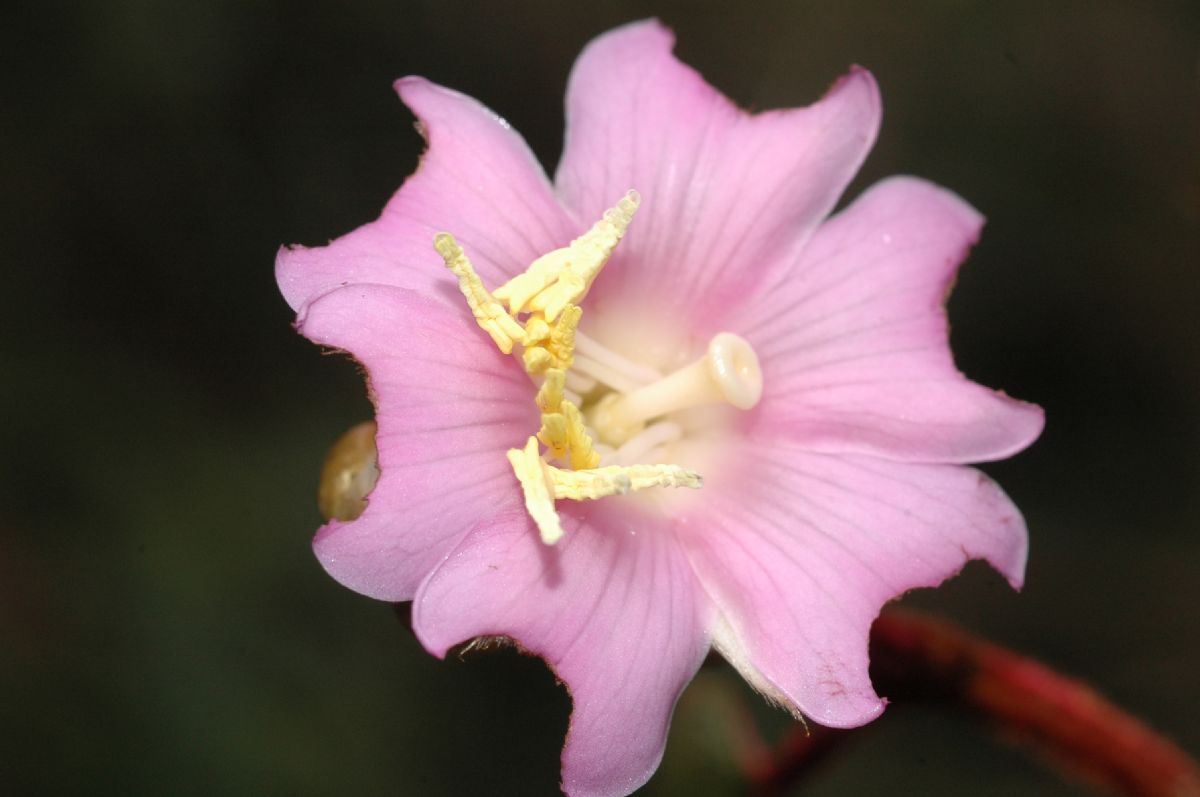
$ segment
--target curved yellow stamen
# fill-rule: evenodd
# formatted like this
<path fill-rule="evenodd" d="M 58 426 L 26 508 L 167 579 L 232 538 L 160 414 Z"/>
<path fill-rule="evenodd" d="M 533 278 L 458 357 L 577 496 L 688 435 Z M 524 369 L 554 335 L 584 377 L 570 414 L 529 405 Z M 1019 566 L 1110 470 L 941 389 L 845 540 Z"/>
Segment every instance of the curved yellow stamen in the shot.
<path fill-rule="evenodd" d="M 573 365 L 577 327 L 582 315 L 580 302 L 626 232 L 641 199 L 632 189 L 595 224 L 568 246 L 537 258 L 526 271 L 491 293 L 486 289 L 461 247 L 449 233 L 439 233 L 433 240 L 447 267 L 458 279 L 459 287 L 479 325 L 506 355 L 519 343 L 524 348 L 520 355 L 527 373 L 542 380 L 535 399 L 541 415 L 541 427 L 521 449 L 510 449 L 506 455 L 522 488 L 526 510 L 537 526 L 543 543 L 555 544 L 564 534 L 554 503 L 556 499 L 591 500 L 652 487 L 701 487 L 701 476 L 677 465 L 649 464 L 603 467 L 580 408 L 566 397 L 567 370 Z M 545 445 L 547 457 L 568 463 L 570 470 L 553 466 L 544 457 L 538 444 Z"/>
<path fill-rule="evenodd" d="M 594 450 L 592 439 L 584 425 L 581 411 L 572 402 L 563 400 L 561 409 L 566 421 L 567 444 L 570 456 L 570 466 L 575 469 L 596 468 L 600 462 L 600 455 Z"/>
<path fill-rule="evenodd" d="M 640 196 L 632 189 L 625 196 L 585 233 L 565 247 L 546 254 L 534 261 L 524 273 L 513 278 L 495 291 L 495 298 L 508 303 L 509 311 L 514 314 L 529 311 L 542 313 L 547 322 L 553 322 L 568 305 L 578 305 L 624 235 L 640 203 Z"/>
<path fill-rule="evenodd" d="M 434 246 L 442 257 L 448 269 L 452 271 L 458 279 L 459 287 L 479 326 L 488 333 L 501 351 L 506 354 L 511 353 L 514 343 L 523 340 L 525 329 L 486 289 L 463 250 L 451 234 L 443 232 L 434 237 Z"/>
<path fill-rule="evenodd" d="M 523 449 L 510 449 L 507 453 L 507 457 L 522 488 L 526 510 L 537 526 L 542 540 L 547 546 L 555 543 L 564 535 L 558 515 L 554 508 L 551 483 L 546 472 L 547 465 L 540 455 L 537 439 L 531 436 Z"/>
<path fill-rule="evenodd" d="M 658 486 L 699 488 L 703 482 L 699 474 L 674 465 L 659 465 L 611 466 L 591 469 L 565 470 L 550 465 L 539 455 L 537 439 L 531 436 L 523 449 L 509 449 L 507 456 L 522 487 L 527 511 L 535 522 L 544 543 L 553 544 L 563 536 L 561 523 L 553 503 L 555 499 L 592 500 Z"/>

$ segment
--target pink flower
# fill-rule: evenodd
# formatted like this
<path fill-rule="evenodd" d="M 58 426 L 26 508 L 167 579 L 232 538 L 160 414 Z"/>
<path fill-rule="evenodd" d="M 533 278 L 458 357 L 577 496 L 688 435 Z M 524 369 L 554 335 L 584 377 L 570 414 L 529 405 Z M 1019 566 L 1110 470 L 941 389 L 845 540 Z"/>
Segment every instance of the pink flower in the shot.
<path fill-rule="evenodd" d="M 350 352 L 366 368 L 378 421 L 379 479 L 360 518 L 321 527 L 313 544 L 320 562 L 339 582 L 376 599 L 414 602 L 414 631 L 435 656 L 475 637 L 506 636 L 545 659 L 573 696 L 573 713 L 562 759 L 564 790 L 572 796 L 628 794 L 646 781 L 659 763 L 674 702 L 713 646 L 761 693 L 799 715 L 836 728 L 866 724 L 885 707 L 868 680 L 867 633 L 882 604 L 912 588 L 935 586 L 978 557 L 1020 586 L 1028 544 L 1022 516 L 992 480 L 963 464 L 1007 457 L 1033 442 L 1043 426 L 1041 410 L 970 382 L 955 369 L 948 346 L 943 300 L 983 221 L 956 195 L 912 177 L 877 183 L 838 215 L 827 217 L 875 139 L 881 107 L 869 73 L 855 68 L 812 107 L 752 114 L 739 110 L 671 54 L 672 35 L 657 22 L 640 22 L 604 34 L 584 49 L 569 80 L 565 152 L 552 185 L 515 131 L 475 100 L 415 77 L 396 83 L 428 139 L 427 154 L 377 220 L 321 248 L 281 250 L 277 280 L 308 339 Z M 547 417 L 533 401 L 539 383 L 480 330 L 432 242 L 444 230 L 456 237 L 484 287 L 493 290 L 582 233 L 631 188 L 641 194 L 640 208 L 586 297 L 564 401 L 577 403 L 609 470 L 593 478 L 609 492 L 629 490 L 633 462 L 673 463 L 704 476 L 700 490 L 656 489 L 586 501 L 525 498 L 555 479 L 513 475 L 523 447 Z M 761 399 L 750 408 L 669 406 L 618 435 L 595 412 L 604 394 L 618 398 L 697 358 L 722 331 L 740 336 L 761 368 Z M 551 473 L 534 439 L 529 471 Z M 676 404 L 697 403 L 690 387 L 671 394 Z M 526 510 L 550 507 L 536 525 Z M 560 518 L 562 539 L 547 529 Z"/>

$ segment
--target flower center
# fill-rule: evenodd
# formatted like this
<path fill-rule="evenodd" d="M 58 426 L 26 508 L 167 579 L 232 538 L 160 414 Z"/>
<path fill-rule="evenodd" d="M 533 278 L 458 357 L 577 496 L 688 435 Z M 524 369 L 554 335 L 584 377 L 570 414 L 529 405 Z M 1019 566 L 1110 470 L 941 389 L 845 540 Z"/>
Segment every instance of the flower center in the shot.
<path fill-rule="evenodd" d="M 526 271 L 489 293 L 461 248 L 450 233 L 437 233 L 433 244 L 458 283 L 476 321 L 503 353 L 517 355 L 528 374 L 540 385 L 534 399 L 541 413 L 541 427 L 521 449 L 509 449 L 507 457 L 522 488 L 526 507 L 546 544 L 556 543 L 564 534 L 554 503 L 556 499 L 589 500 L 660 486 L 700 488 L 701 475 L 678 465 L 662 463 L 638 464 L 644 458 L 662 459 L 663 445 L 679 439 L 684 432 L 672 416 L 698 406 L 725 403 L 744 410 L 755 406 L 762 394 L 762 377 L 755 352 L 747 341 L 727 331 L 713 336 L 703 357 L 665 376 L 653 368 L 627 358 L 578 331 L 584 296 L 624 235 L 641 201 L 633 189 L 571 245 L 538 257 Z"/>
<path fill-rule="evenodd" d="M 587 416 L 602 442 L 619 446 L 644 432 L 648 421 L 694 407 L 723 402 L 744 410 L 756 405 L 762 393 L 762 375 L 755 352 L 748 342 L 735 334 L 723 332 L 713 337 L 704 356 L 664 377 L 622 393 L 608 393 L 591 406 Z"/>

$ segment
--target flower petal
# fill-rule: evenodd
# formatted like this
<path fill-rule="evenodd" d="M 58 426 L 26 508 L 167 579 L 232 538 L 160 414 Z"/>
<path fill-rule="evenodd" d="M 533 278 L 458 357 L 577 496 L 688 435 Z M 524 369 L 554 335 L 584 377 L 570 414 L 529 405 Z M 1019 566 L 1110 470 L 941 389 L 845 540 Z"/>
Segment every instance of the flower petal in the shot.
<path fill-rule="evenodd" d="M 1040 408 L 970 382 L 955 368 L 950 350 L 944 303 L 958 267 L 979 235 L 983 217 L 954 194 L 915 178 L 898 177 L 876 184 L 849 207 L 821 227 L 786 280 L 747 307 L 738 330 L 754 344 L 764 370 L 764 398 L 756 414 L 760 435 L 785 435 L 815 450 L 865 453 L 909 461 L 966 463 L 1000 459 L 1027 447 L 1040 433 L 1044 419 Z"/>
<path fill-rule="evenodd" d="M 936 586 L 973 558 L 985 558 L 1016 587 L 1022 583 L 1027 550 L 1026 529 L 1018 511 L 996 484 L 978 471 L 960 466 L 898 463 L 869 457 L 816 454 L 785 442 L 765 450 L 745 450 L 705 483 L 705 512 L 685 541 L 697 574 L 723 617 L 714 633 L 714 645 L 764 694 L 826 726 L 849 727 L 866 723 L 882 711 L 884 703 L 873 691 L 868 674 L 868 633 L 883 603 L 913 588 Z"/>
<path fill-rule="evenodd" d="M 563 203 L 581 219 L 593 219 L 631 187 L 639 191 L 644 200 L 628 234 L 588 299 L 593 307 L 653 303 L 654 311 L 669 314 L 688 306 L 688 318 L 711 317 L 714 324 L 733 297 L 790 261 L 837 200 L 873 143 L 881 114 L 876 83 L 865 70 L 856 69 L 836 83 L 822 100 L 809 107 L 752 114 L 742 111 L 672 55 L 673 34 L 655 20 L 627 25 L 597 38 L 581 54 L 568 81 L 566 146 L 555 179 Z"/>
<path fill-rule="evenodd" d="M 377 283 L 409 288 L 440 297 L 439 283 L 454 286 L 432 244 L 435 233 L 447 230 L 461 242 L 486 285 L 493 288 L 524 269 L 539 255 L 566 244 L 579 231 L 559 205 L 542 168 L 519 135 L 504 120 L 472 98 L 416 77 L 398 80 L 395 87 L 405 103 L 413 110 L 428 144 L 417 170 L 391 199 L 380 218 L 320 248 L 284 247 L 277 256 L 276 277 L 287 302 L 298 311 L 308 302 L 335 288 L 360 283 Z"/>
<path fill-rule="evenodd" d="M 422 586 L 414 604 L 414 629 L 427 649 L 441 657 L 455 643 L 479 636 L 507 635 L 543 659 L 567 686 L 573 699 L 573 711 L 563 755 L 563 788 L 570 797 L 615 797 L 628 794 L 648 780 L 661 759 L 673 705 L 707 653 L 708 641 L 703 630 L 707 604 L 701 602 L 695 578 L 668 529 L 640 528 L 632 522 L 613 518 L 612 507 L 597 505 L 578 518 L 563 517 L 567 535 L 556 546 L 545 546 L 523 513 L 498 523 L 480 525 Z"/>
<path fill-rule="evenodd" d="M 316 343 L 348 350 L 365 367 L 376 412 L 380 476 L 363 515 L 352 522 L 333 521 L 319 529 L 312 545 L 325 570 L 346 586 L 372 597 L 393 601 L 410 600 L 421 580 L 476 523 L 499 512 L 520 509 L 520 492 L 505 456 L 506 448 L 520 444 L 537 424 L 532 385 L 513 359 L 500 354 L 464 309 L 456 313 L 443 304 L 405 289 L 363 284 L 329 293 L 310 304 L 300 331 Z"/>

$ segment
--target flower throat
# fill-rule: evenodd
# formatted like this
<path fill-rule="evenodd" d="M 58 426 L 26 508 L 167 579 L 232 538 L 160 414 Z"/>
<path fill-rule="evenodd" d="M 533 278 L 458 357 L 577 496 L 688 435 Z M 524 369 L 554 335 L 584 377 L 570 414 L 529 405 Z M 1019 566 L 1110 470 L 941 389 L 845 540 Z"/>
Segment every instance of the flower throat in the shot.
<path fill-rule="evenodd" d="M 744 410 L 753 407 L 761 397 L 762 379 L 756 355 L 746 340 L 725 331 L 714 336 L 704 357 L 664 377 L 653 368 L 636 363 L 578 332 L 583 298 L 627 230 L 641 199 L 632 189 L 585 233 L 566 246 L 538 257 L 525 271 L 490 293 L 452 234 L 437 233 L 433 244 L 453 274 L 477 323 L 504 354 L 515 354 L 539 387 L 535 397 L 542 425 L 521 449 L 510 449 L 506 454 L 523 491 L 526 509 L 535 522 L 544 543 L 555 544 L 564 534 L 554 502 L 559 499 L 590 500 L 655 487 L 701 487 L 701 475 L 676 464 L 643 464 L 635 462 L 681 434 L 679 427 L 666 418 L 673 412 L 722 401 Z"/>

